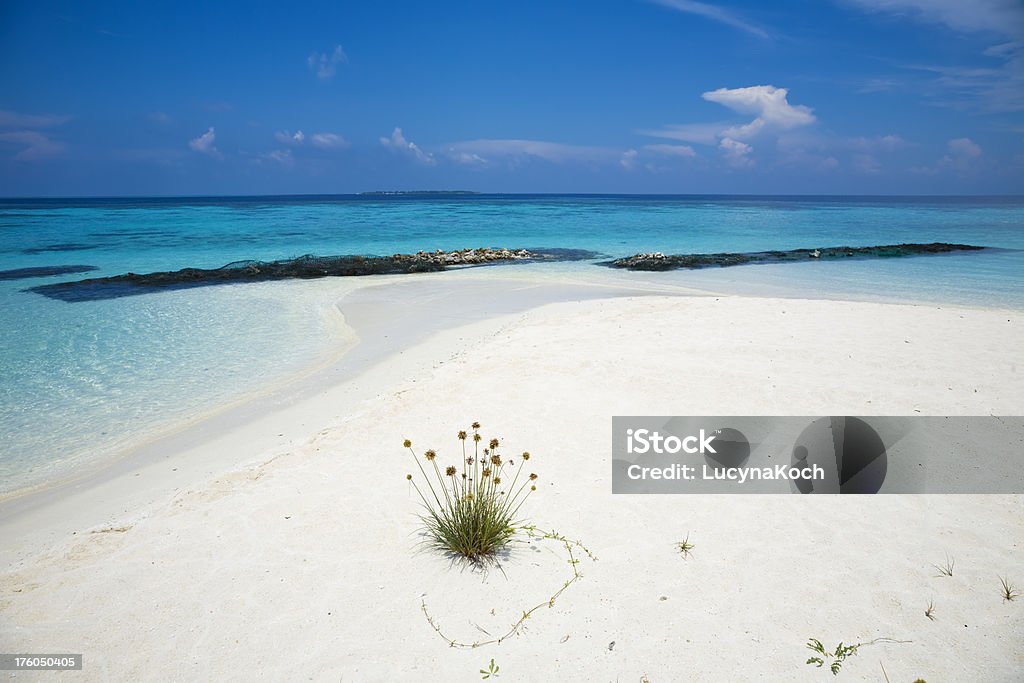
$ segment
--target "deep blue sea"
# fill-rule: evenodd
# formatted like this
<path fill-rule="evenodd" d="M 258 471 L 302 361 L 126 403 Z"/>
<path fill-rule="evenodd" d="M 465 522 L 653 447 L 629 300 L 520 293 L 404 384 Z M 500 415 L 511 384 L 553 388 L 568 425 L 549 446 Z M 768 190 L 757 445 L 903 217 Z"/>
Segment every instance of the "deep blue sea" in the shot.
<path fill-rule="evenodd" d="M 482 246 L 589 249 L 614 258 L 643 251 L 693 253 L 943 241 L 996 247 L 994 251 L 901 259 L 798 263 L 636 275 L 718 291 L 816 297 L 919 301 L 974 306 L 1024 309 L 1024 198 L 932 198 L 471 195 L 463 196 L 366 196 L 152 199 L 0 200 L 0 270 L 74 264 L 97 266 L 92 273 L 0 281 L 0 493 L 59 474 L 75 464 L 108 455 L 146 431 L 194 415 L 302 367 L 322 352 L 331 322 L 316 282 L 283 282 L 209 287 L 70 304 L 25 291 L 30 286 L 86 277 L 196 267 L 208 268 L 247 259 L 272 260 L 304 255 L 385 254 Z M 568 273 L 595 273 L 593 263 L 508 266 L 502 268 L 558 268 Z"/>

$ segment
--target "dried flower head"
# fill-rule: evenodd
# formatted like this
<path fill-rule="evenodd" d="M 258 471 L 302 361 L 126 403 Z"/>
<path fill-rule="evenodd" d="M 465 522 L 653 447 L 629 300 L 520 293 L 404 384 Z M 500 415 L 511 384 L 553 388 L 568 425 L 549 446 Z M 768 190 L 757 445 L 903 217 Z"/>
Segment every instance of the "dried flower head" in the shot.
<path fill-rule="evenodd" d="M 474 459 L 473 457 L 469 457 L 466 459 L 466 463 L 470 465 L 471 465 L 474 463 Z"/>
<path fill-rule="evenodd" d="M 491 439 L 489 443 L 491 449 L 493 449 L 498 448 L 499 444 L 499 440 L 495 438 L 496 439 Z"/>
<path fill-rule="evenodd" d="M 425 458 L 429 461 L 433 461 L 436 457 L 436 452 L 432 449 L 428 449 L 424 454 Z"/>
<path fill-rule="evenodd" d="M 529 479 L 532 481 L 537 479 L 538 477 L 538 475 L 534 473 L 532 473 L 529 475 Z"/>
<path fill-rule="evenodd" d="M 446 469 L 446 475 L 452 477 L 456 474 L 456 468 L 453 466 L 448 466 Z"/>
<path fill-rule="evenodd" d="M 411 480 L 412 478 L 412 474 L 407 474 L 406 477 L 407 480 Z"/>
<path fill-rule="evenodd" d="M 495 477 L 494 481 L 495 485 L 500 485 L 501 483 L 501 478 L 499 477 Z"/>
<path fill-rule="evenodd" d="M 532 484 L 530 490 L 532 491 L 536 491 L 536 486 Z"/>
<path fill-rule="evenodd" d="M 458 433 L 458 439 L 463 440 L 467 439 L 467 432 L 464 430 L 460 430 Z"/>
<path fill-rule="evenodd" d="M 473 422 L 471 426 L 471 428 L 475 430 L 480 428 L 480 423 L 478 422 Z"/>
<path fill-rule="evenodd" d="M 461 477 L 464 481 L 467 477 L 466 473 L 462 473 Z"/>
<path fill-rule="evenodd" d="M 496 466 L 500 466 L 502 464 L 502 460 L 500 456 L 498 455 L 492 455 L 490 459 L 491 463 Z"/>
<path fill-rule="evenodd" d="M 490 476 L 492 470 L 488 467 L 482 470 L 482 474 L 485 478 L 486 477 Z"/>
<path fill-rule="evenodd" d="M 528 461 L 530 458 L 530 453 L 528 452 L 523 452 L 521 457 L 524 461 Z"/>
<path fill-rule="evenodd" d="M 412 444 L 411 440 L 407 439 L 405 439 L 403 443 L 403 447 L 408 448 L 410 448 Z"/>
<path fill-rule="evenodd" d="M 480 441 L 482 437 L 478 434 L 474 434 L 473 436 L 473 440 L 476 442 L 478 442 Z"/>

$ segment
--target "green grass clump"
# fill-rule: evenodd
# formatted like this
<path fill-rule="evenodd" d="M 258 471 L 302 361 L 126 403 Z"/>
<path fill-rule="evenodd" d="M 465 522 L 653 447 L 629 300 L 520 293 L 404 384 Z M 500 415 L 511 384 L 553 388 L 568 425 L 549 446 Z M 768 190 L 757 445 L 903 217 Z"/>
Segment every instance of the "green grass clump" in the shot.
<path fill-rule="evenodd" d="M 1020 593 L 1014 585 L 1009 582 L 1007 578 L 999 577 L 1001 584 L 1003 601 L 1012 601 L 1019 597 Z"/>
<path fill-rule="evenodd" d="M 434 450 L 426 450 L 422 457 L 417 455 L 408 439 L 404 442 L 422 475 L 423 483 L 418 485 L 411 473 L 406 476 L 420 497 L 425 511 L 420 515 L 431 546 L 476 562 L 484 561 L 509 544 L 522 521 L 517 517 L 520 507 L 535 489 L 536 474 L 522 472 L 531 455 L 526 451 L 519 456 L 517 466 L 514 458 L 506 460 L 501 454 L 499 439 L 491 439 L 484 448 L 479 423 L 474 422 L 470 432 L 458 431 L 462 454 L 459 465 L 449 464 L 442 469 L 437 460 L 438 456 Z M 472 441 L 471 453 L 466 441 Z"/>

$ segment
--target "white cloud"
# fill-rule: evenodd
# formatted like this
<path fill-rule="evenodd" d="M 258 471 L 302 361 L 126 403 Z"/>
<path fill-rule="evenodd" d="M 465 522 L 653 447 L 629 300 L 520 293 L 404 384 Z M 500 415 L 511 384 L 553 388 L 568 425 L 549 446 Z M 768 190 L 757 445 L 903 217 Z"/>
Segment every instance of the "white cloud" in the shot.
<path fill-rule="evenodd" d="M 947 143 L 947 153 L 933 165 L 913 168 L 914 172 L 932 175 L 944 172 L 952 172 L 962 175 L 968 175 L 976 172 L 983 161 L 984 153 L 982 148 L 968 137 L 950 139 Z"/>
<path fill-rule="evenodd" d="M 1024 35 L 1024 5 L 1018 0 L 845 0 L 849 3 L 870 11 L 913 17 L 928 22 L 942 24 L 954 30 L 966 32 L 983 31 L 1018 37 Z"/>
<path fill-rule="evenodd" d="M 396 153 L 406 154 L 411 156 L 421 163 L 428 165 L 435 165 L 436 161 L 432 154 L 425 152 L 413 142 L 406 139 L 400 127 L 396 127 L 393 131 L 390 137 L 379 137 L 380 144 Z"/>
<path fill-rule="evenodd" d="M 802 105 L 792 105 L 787 101 L 788 90 L 770 85 L 761 85 L 748 87 L 731 89 L 723 88 L 703 93 L 702 97 L 706 100 L 720 104 L 742 114 L 756 114 L 755 119 L 745 125 L 731 127 L 722 132 L 725 137 L 740 138 L 752 137 L 766 128 L 789 129 L 810 124 L 816 120 L 811 109 Z"/>
<path fill-rule="evenodd" d="M 14 159 L 20 161 L 35 161 L 59 155 L 66 149 L 66 145 L 62 142 L 55 140 L 37 131 L 24 130 L 20 131 L 13 131 L 0 133 L 0 140 L 25 147 L 15 155 Z"/>
<path fill-rule="evenodd" d="M 968 138 L 964 137 L 950 140 L 947 145 L 950 154 L 957 158 L 964 159 L 974 159 L 980 157 L 983 153 L 981 147 Z"/>
<path fill-rule="evenodd" d="M 26 114 L 5 110 L 0 110 L 0 128 L 47 128 L 60 125 L 69 121 L 71 117 L 66 115 L 34 114 Z"/>
<path fill-rule="evenodd" d="M 654 3 L 685 13 L 695 15 L 733 27 L 764 39 L 770 38 L 769 33 L 764 29 L 746 21 L 737 15 L 717 6 L 693 0 L 649 0 Z"/>
<path fill-rule="evenodd" d="M 341 149 L 349 147 L 349 142 L 343 136 L 333 133 L 315 133 L 310 138 L 313 145 L 320 148 L 329 149 Z"/>
<path fill-rule="evenodd" d="M 739 168 L 748 168 L 754 165 L 754 161 L 748 157 L 754 149 L 747 144 L 725 136 L 719 143 L 719 147 L 730 164 Z"/>
<path fill-rule="evenodd" d="M 661 144 L 653 144 L 651 145 L 645 145 L 644 149 L 651 152 L 662 155 L 689 158 L 696 157 L 696 152 L 691 146 L 685 145 Z"/>
<path fill-rule="evenodd" d="M 788 90 L 770 85 L 760 85 L 733 89 L 723 88 L 702 93 L 703 99 L 720 104 L 740 114 L 754 115 L 753 120 L 740 124 L 724 122 L 710 123 L 697 123 L 665 126 L 660 129 L 639 132 L 653 137 L 711 145 L 717 145 L 728 162 L 735 167 L 744 168 L 753 166 L 755 162 L 749 157 L 754 149 L 743 141 L 765 134 L 773 134 L 779 139 L 789 131 L 807 126 L 817 122 L 812 109 L 803 105 L 793 105 L 788 102 Z M 669 150 L 674 145 L 648 145 L 644 149 L 682 156 L 695 156 L 693 148 L 681 145 L 679 150 Z"/>
<path fill-rule="evenodd" d="M 730 125 L 726 121 L 716 123 L 673 124 L 665 126 L 659 129 L 652 129 L 636 131 L 640 134 L 648 136 L 694 143 L 712 145 L 716 143 L 722 131 Z"/>
<path fill-rule="evenodd" d="M 325 81 L 330 80 L 335 75 L 338 64 L 347 63 L 348 59 L 341 46 L 337 45 L 331 53 L 320 53 L 314 52 L 307 59 L 307 63 L 310 70 L 314 72 L 319 79 Z"/>
<path fill-rule="evenodd" d="M 639 155 L 638 151 L 634 149 L 630 149 L 625 151 L 620 159 L 620 165 L 627 170 L 631 170 L 635 167 L 638 155 Z"/>
<path fill-rule="evenodd" d="M 280 164 L 287 167 L 290 167 L 294 165 L 294 158 L 290 149 L 286 149 L 282 150 L 275 150 L 267 154 L 267 158 Z"/>
<path fill-rule="evenodd" d="M 219 159 L 223 157 L 219 150 L 215 147 L 215 131 L 214 127 L 210 127 L 205 133 L 189 141 L 189 147 L 193 150 Z"/>
<path fill-rule="evenodd" d="M 467 152 L 459 152 L 454 150 L 454 148 L 449 148 L 449 158 L 458 164 L 475 167 L 482 167 L 488 164 L 487 160 L 475 153 Z"/>
<path fill-rule="evenodd" d="M 536 158 L 555 163 L 609 161 L 619 158 L 622 152 L 613 148 L 586 146 L 525 139 L 480 139 L 452 144 L 449 148 L 449 156 L 454 159 L 467 155 L 486 162 L 495 158 L 512 159 Z"/>
<path fill-rule="evenodd" d="M 300 130 L 296 131 L 294 134 L 287 130 L 275 132 L 274 137 L 278 142 L 291 145 L 294 144 L 302 144 L 305 139 L 304 133 Z"/>
<path fill-rule="evenodd" d="M 44 114 L 26 114 L 0 109 L 0 129 L 8 129 L 0 132 L 0 141 L 23 147 L 13 158 L 19 161 L 34 161 L 56 156 L 64 152 L 66 148 L 65 143 L 54 139 L 48 134 L 44 134 L 35 129 L 55 127 L 63 124 L 70 120 L 71 116 Z"/>

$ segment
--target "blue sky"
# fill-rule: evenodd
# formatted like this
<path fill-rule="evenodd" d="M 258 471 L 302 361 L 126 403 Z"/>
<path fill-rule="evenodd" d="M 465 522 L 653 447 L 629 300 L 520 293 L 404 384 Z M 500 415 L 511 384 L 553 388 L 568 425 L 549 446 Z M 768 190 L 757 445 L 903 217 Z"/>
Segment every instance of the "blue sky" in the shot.
<path fill-rule="evenodd" d="M 1016 0 L 785 0 L 774 2 L 663 0 L 317 3 L 54 3 L 0 2 L 0 196 L 34 196 L 340 193 L 385 189 L 464 189 L 491 192 L 1024 194 L 1024 3 Z"/>

